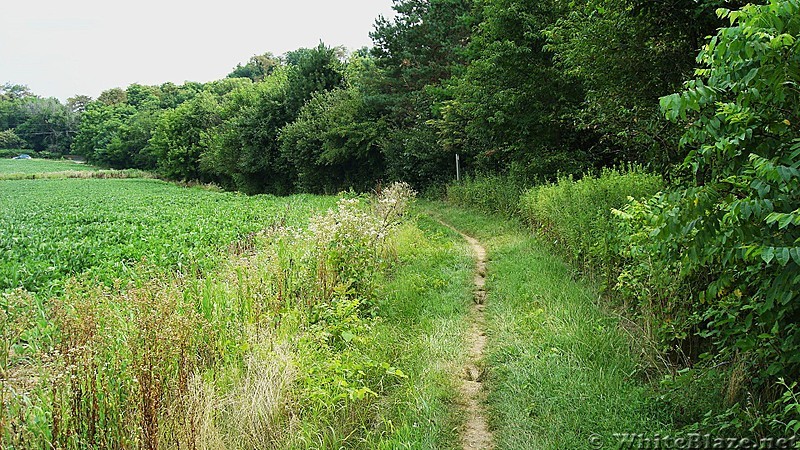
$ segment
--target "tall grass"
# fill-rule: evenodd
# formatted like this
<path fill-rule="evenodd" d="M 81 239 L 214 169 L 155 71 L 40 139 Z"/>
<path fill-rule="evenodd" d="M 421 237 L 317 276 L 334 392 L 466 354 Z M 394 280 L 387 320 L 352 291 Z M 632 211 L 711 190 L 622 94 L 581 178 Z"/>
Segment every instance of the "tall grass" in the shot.
<path fill-rule="evenodd" d="M 520 197 L 527 187 L 526 183 L 514 177 L 501 175 L 488 175 L 476 177 L 468 177 L 458 182 L 451 183 L 447 186 L 446 197 L 447 201 L 458 206 L 471 207 L 487 213 L 500 214 L 507 217 L 517 216 L 521 213 L 519 201 Z"/>
<path fill-rule="evenodd" d="M 76 170 L 66 170 L 51 172 L 46 172 L 24 173 L 16 172 L 0 173 L 0 181 L 11 180 L 59 179 L 118 179 L 141 178 L 154 179 L 157 177 L 149 172 L 136 169 L 132 169 L 116 170 L 112 169 L 94 170 L 78 170 L 79 165 L 75 164 Z"/>
<path fill-rule="evenodd" d="M 0 175 L 18 174 L 22 175 L 39 174 L 58 172 L 76 172 L 81 171 L 85 172 L 97 170 L 99 168 L 83 163 L 79 163 L 67 160 L 39 159 L 37 158 L 25 160 L 19 160 L 9 159 L 2 156 L 2 150 L 0 150 Z"/>
<path fill-rule="evenodd" d="M 567 258 L 577 263 L 589 275 L 600 275 L 600 281 L 613 283 L 616 271 L 614 245 L 616 229 L 615 218 L 612 210 L 621 208 L 626 205 L 631 197 L 637 199 L 648 198 L 664 187 L 664 182 L 660 176 L 635 169 L 625 171 L 606 169 L 597 176 L 588 175 L 578 180 L 571 177 L 560 178 L 556 183 L 534 187 L 526 192 L 520 199 L 522 215 L 526 222 L 559 248 L 563 249 Z"/>

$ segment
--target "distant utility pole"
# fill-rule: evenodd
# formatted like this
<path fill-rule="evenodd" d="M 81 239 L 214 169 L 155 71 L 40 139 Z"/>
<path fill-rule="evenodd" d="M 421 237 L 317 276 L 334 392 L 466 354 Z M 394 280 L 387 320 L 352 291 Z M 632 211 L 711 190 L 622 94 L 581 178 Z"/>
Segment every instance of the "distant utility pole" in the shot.
<path fill-rule="evenodd" d="M 460 181 L 460 158 L 459 154 L 456 153 L 455 155 L 456 167 L 456 175 L 457 181 Z"/>

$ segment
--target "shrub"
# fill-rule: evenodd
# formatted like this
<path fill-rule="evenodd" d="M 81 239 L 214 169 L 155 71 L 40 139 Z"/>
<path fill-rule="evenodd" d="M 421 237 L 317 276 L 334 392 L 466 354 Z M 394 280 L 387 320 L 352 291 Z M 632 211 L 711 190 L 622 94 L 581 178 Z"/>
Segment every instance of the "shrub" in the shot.
<path fill-rule="evenodd" d="M 605 272 L 609 278 L 615 270 L 615 231 L 613 209 L 623 207 L 631 197 L 642 198 L 652 196 L 664 186 L 661 176 L 645 173 L 636 168 L 627 172 L 608 169 L 603 171 L 599 176 L 585 176 L 577 181 L 570 177 L 561 178 L 554 184 L 539 186 L 527 191 L 521 199 L 522 216 L 531 226 L 539 230 L 556 244 L 567 252 L 567 256 L 591 273 Z"/>
<path fill-rule="evenodd" d="M 0 148 L 5 149 L 21 148 L 27 145 L 26 141 L 18 136 L 11 128 L 7 130 L 0 130 Z"/>
<path fill-rule="evenodd" d="M 696 78 L 685 83 L 683 91 L 660 99 L 666 118 L 684 124 L 686 131 L 680 142 L 689 150 L 684 168 L 693 171 L 694 180 L 681 188 L 639 204 L 634 203 L 619 214 L 630 224 L 631 238 L 626 252 L 636 262 L 624 283 L 633 290 L 652 291 L 640 296 L 641 300 L 675 292 L 670 309 L 681 313 L 674 337 L 680 339 L 689 331 L 693 337 L 703 339 L 708 347 L 704 367 L 730 367 L 726 411 L 711 413 L 701 426 L 712 432 L 736 426 L 745 431 L 781 435 L 787 430 L 774 424 L 790 420 L 765 420 L 772 410 L 785 409 L 787 417 L 797 399 L 791 394 L 779 401 L 780 379 L 796 380 L 800 374 L 800 301 L 800 144 L 797 127 L 800 122 L 800 55 L 798 49 L 800 34 L 800 4 L 795 0 L 773 0 L 763 5 L 748 5 L 737 11 L 718 9 L 719 17 L 730 20 L 730 26 L 720 30 L 699 53 Z"/>
<path fill-rule="evenodd" d="M 756 385 L 782 377 L 793 380 L 800 372 L 800 331 L 797 327 L 800 255 L 800 144 L 797 125 L 800 120 L 800 93 L 796 88 L 800 71 L 797 40 L 800 36 L 800 5 L 795 1 L 773 1 L 766 5 L 749 5 L 738 11 L 719 10 L 721 17 L 731 19 L 731 27 L 722 29 L 700 53 L 699 60 L 704 66 L 697 71 L 698 79 L 687 82 L 684 92 L 663 98 L 662 105 L 668 119 L 690 119 L 682 143 L 691 149 L 686 163 L 695 172 L 696 182 L 666 198 L 653 235 L 659 241 L 660 257 L 670 261 L 682 261 L 682 275 L 699 277 L 701 281 L 693 286 L 709 325 L 701 332 L 714 341 L 718 352 L 729 358 L 741 352 L 748 353 Z"/>

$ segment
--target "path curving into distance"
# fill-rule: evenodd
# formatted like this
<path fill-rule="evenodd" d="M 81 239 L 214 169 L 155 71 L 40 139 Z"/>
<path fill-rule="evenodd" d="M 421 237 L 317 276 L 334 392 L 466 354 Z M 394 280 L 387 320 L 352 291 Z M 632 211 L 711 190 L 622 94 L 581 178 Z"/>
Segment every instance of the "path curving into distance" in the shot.
<path fill-rule="evenodd" d="M 461 235 L 469 244 L 474 255 L 476 266 L 474 281 L 474 301 L 470 309 L 470 325 L 465 344 L 468 348 L 468 358 L 460 378 L 460 396 L 459 403 L 467 417 L 460 438 L 463 450 L 481 450 L 494 448 L 492 434 L 489 429 L 484 406 L 485 393 L 484 382 L 485 369 L 482 364 L 486 345 L 485 321 L 486 277 L 487 255 L 486 250 L 478 240 L 465 234 L 447 223 L 439 220 L 441 224 Z"/>

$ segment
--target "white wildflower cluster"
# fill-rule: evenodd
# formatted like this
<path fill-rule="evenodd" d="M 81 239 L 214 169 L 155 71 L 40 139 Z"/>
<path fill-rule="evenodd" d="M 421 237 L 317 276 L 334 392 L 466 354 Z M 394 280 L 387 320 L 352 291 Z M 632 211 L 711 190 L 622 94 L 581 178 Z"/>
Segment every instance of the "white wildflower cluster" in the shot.
<path fill-rule="evenodd" d="M 385 230 L 381 230 L 381 223 L 376 217 L 370 214 L 362 207 L 360 199 L 356 198 L 349 199 L 343 198 L 338 201 L 336 209 L 331 209 L 325 214 L 312 218 L 308 228 L 319 244 L 330 244 L 341 242 L 354 244 L 359 243 L 370 245 L 370 243 L 379 241 L 385 237 Z"/>
<path fill-rule="evenodd" d="M 292 266 L 293 276 L 313 280 L 309 285 L 320 285 L 325 293 L 338 284 L 346 285 L 358 291 L 370 283 L 374 274 L 382 268 L 387 251 L 386 240 L 392 229 L 399 224 L 410 201 L 416 194 L 407 183 L 394 183 L 382 191 L 371 203 L 373 207 L 362 197 L 339 199 L 335 208 L 311 218 L 306 229 L 287 227 L 282 225 L 274 226 L 263 234 L 285 251 L 278 251 L 285 255 L 294 255 L 297 265 Z"/>
<path fill-rule="evenodd" d="M 309 232 L 305 228 L 283 225 L 272 225 L 274 226 L 260 232 L 261 236 L 271 240 L 280 239 L 287 239 L 290 241 L 301 241 L 307 239 L 309 236 Z"/>
<path fill-rule="evenodd" d="M 351 280 L 356 283 L 368 281 L 376 270 L 380 270 L 385 249 L 385 241 L 390 232 L 400 221 L 410 201 L 416 194 L 407 183 L 394 183 L 379 193 L 371 209 L 358 198 L 340 199 L 336 209 L 313 219 L 309 228 L 315 237 L 317 250 L 324 254 L 330 268 L 335 270 L 341 278 Z"/>
<path fill-rule="evenodd" d="M 308 227 L 311 243 L 310 249 L 314 265 L 317 269 L 317 277 L 329 279 L 334 283 L 347 282 L 358 285 L 371 278 L 371 274 L 378 268 L 382 244 L 386 236 L 386 230 L 375 215 L 369 212 L 358 198 L 344 198 L 339 200 L 335 209 L 330 209 L 325 213 L 312 218 Z"/>
<path fill-rule="evenodd" d="M 375 208 L 376 214 L 384 224 L 392 224 L 400 220 L 405 213 L 410 202 L 416 197 L 417 193 L 408 183 L 402 182 L 396 182 L 379 192 Z"/>

